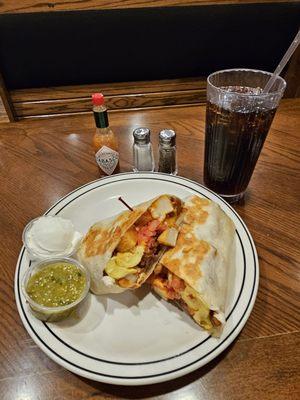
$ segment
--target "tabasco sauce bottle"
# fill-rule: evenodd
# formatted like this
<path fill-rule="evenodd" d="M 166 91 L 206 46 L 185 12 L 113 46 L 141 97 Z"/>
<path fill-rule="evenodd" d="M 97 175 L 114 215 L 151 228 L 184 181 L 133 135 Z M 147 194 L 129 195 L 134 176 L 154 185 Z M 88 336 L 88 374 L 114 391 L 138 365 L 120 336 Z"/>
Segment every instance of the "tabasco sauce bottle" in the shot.
<path fill-rule="evenodd" d="M 114 133 L 109 126 L 109 124 L 106 105 L 105 107 L 104 102 L 104 97 L 102 93 L 96 93 L 92 95 L 93 111 L 96 124 L 96 131 L 93 137 L 93 146 L 95 153 L 95 158 L 97 163 L 100 170 L 101 175 L 109 175 L 120 172 L 119 165 L 119 161 L 118 142 L 116 137 Z"/>

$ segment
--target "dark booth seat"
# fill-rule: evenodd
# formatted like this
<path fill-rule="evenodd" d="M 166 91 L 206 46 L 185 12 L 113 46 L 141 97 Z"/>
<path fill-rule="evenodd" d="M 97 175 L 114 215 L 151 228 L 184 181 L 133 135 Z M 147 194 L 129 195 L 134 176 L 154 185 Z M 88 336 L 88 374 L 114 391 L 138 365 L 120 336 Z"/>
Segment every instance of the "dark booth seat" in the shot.
<path fill-rule="evenodd" d="M 133 9 L 90 11 L 80 11 L 22 14 L 0 14 L 0 68 L 8 90 L 66 85 L 80 85 L 84 84 L 179 78 L 195 76 L 205 76 L 215 70 L 233 67 L 248 67 L 272 71 L 276 65 L 298 29 L 300 10 L 300 2 L 292 3 L 247 4 Z"/>

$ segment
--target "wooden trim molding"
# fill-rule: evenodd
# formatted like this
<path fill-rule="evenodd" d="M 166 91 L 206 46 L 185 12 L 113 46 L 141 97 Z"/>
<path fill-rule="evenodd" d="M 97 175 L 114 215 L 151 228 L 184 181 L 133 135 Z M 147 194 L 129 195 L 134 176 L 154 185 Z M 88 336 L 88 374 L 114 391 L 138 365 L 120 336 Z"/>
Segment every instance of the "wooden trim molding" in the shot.
<path fill-rule="evenodd" d="M 0 72 L 0 88 L 1 108 L 1 121 L 3 116 L 2 113 L 2 103 L 7 116 L 10 122 L 15 121 L 15 112 L 12 101 L 10 95 L 10 94 L 6 88 L 5 83 L 1 74 Z"/>
<path fill-rule="evenodd" d="M 17 13 L 40 12 L 71 11 L 69 10 L 95 10 L 112 9 L 135 8 L 167 7 L 174 6 L 190 6 L 213 5 L 235 4 L 266 3 L 273 3 L 296 2 L 299 0 L 148 0 L 86 0 L 76 1 L 72 0 L 52 1 L 41 2 L 40 0 L 2 0 L 0 3 L 0 13 Z"/>
<path fill-rule="evenodd" d="M 17 118 L 36 117 L 41 117 L 51 115 L 89 112 L 91 109 L 91 94 L 98 91 L 102 92 L 106 98 L 106 104 L 110 110 L 143 109 L 143 108 L 164 107 L 195 104 L 204 104 L 206 100 L 206 78 L 186 78 L 184 79 L 134 82 L 72 86 L 32 89 L 13 90 L 10 94 Z"/>
<path fill-rule="evenodd" d="M 91 94 L 95 92 L 102 92 L 106 98 L 106 104 L 110 110 L 125 110 L 136 109 L 170 107 L 197 104 L 205 104 L 206 100 L 206 78 L 202 77 L 151 81 L 126 82 L 53 87 L 45 88 L 22 89 L 13 90 L 8 94 L 4 87 L 0 88 L 5 95 L 7 112 L 10 116 L 10 120 L 34 117 L 40 117 L 79 113 L 86 113 L 91 111 Z M 296 97 L 300 96 L 299 76 L 299 61 L 300 47 L 290 62 L 284 77 L 288 83 L 287 90 L 284 97 Z"/>

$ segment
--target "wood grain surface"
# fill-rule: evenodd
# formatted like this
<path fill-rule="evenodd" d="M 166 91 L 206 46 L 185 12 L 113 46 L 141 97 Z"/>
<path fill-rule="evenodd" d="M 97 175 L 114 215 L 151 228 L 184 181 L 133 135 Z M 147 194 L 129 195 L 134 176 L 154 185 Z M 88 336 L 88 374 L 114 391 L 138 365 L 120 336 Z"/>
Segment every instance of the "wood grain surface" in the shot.
<path fill-rule="evenodd" d="M 2 0 L 0 3 L 0 13 L 15 13 L 38 12 L 64 11 L 73 10 L 92 10 L 111 9 L 134 8 L 165 7 L 174 6 L 211 5 L 234 4 L 265 3 L 282 3 L 288 0 L 148 0 L 79 0 L 81 1 L 71 0 L 51 1 L 43 2 L 39 0 Z M 298 0 L 289 0 L 289 2 L 295 2 Z"/>
<path fill-rule="evenodd" d="M 136 387 L 121 387 L 97 383 L 79 377 L 65 370 L 50 360 L 31 340 L 23 327 L 18 315 L 14 299 L 13 282 L 16 262 L 21 246 L 21 234 L 26 223 L 31 219 L 40 215 L 58 199 L 77 187 L 98 177 L 98 170 L 93 158 L 91 139 L 95 128 L 92 114 L 40 119 L 29 119 L 14 123 L 0 123 L 1 169 L 0 213 L 1 269 L 0 289 L 1 294 L 0 355 L 0 400 L 16 400 L 143 399 L 147 398 L 168 400 L 197 399 L 213 400 L 258 399 L 296 399 L 300 398 L 300 359 L 299 272 L 300 262 L 299 228 L 300 172 L 299 168 L 300 122 L 300 99 L 283 100 L 276 116 L 257 165 L 244 201 L 234 207 L 249 227 L 256 244 L 260 261 L 260 283 L 257 300 L 252 313 L 244 329 L 235 342 L 219 357 L 204 367 L 186 376 L 170 382 L 150 386 Z M 140 111 L 115 112 L 110 114 L 110 121 L 119 138 L 121 155 L 121 171 L 128 171 L 132 169 L 131 160 L 132 130 L 139 126 L 147 126 L 152 130 L 153 144 L 156 149 L 158 131 L 165 127 L 174 128 L 178 136 L 179 174 L 202 183 L 205 106 L 191 106 Z"/>
<path fill-rule="evenodd" d="M 90 111 L 91 107 L 91 94 L 95 92 L 101 92 L 105 95 L 107 107 L 112 110 L 124 110 L 134 108 L 146 108 L 168 106 L 194 104 L 204 104 L 206 100 L 206 78 L 185 78 L 181 79 L 177 79 L 149 81 L 113 83 L 84 85 L 29 89 L 14 90 L 10 92 L 15 112 L 17 118 L 34 117 L 41 117 L 47 115 L 65 114 L 72 113 L 82 113 Z"/>

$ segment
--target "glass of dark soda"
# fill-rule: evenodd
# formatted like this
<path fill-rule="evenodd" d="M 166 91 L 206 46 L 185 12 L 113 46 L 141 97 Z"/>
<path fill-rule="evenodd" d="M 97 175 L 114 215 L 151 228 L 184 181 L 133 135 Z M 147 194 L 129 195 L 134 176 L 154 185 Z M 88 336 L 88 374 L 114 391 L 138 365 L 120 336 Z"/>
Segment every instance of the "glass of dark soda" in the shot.
<path fill-rule="evenodd" d="M 242 198 L 248 185 L 270 127 L 278 105 L 286 86 L 286 82 L 281 77 L 277 77 L 269 93 L 264 94 L 263 89 L 272 74 L 264 71 L 245 69 L 232 69 L 215 72 L 207 78 L 207 98 L 204 171 L 204 182 L 206 186 L 219 194 L 229 202 L 235 202 Z"/>

